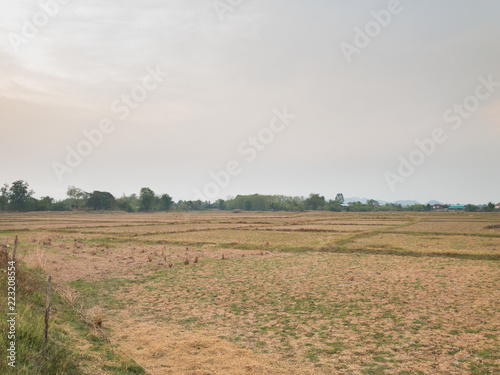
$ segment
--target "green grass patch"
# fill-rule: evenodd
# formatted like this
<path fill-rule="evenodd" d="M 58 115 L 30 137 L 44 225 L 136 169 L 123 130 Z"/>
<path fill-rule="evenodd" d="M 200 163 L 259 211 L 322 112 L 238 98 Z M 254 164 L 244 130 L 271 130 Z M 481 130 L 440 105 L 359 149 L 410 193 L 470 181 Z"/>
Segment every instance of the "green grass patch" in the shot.
<path fill-rule="evenodd" d="M 0 362 L 0 374 L 59 375 L 80 375 L 98 372 L 98 368 L 105 369 L 110 374 L 145 374 L 144 370 L 138 365 L 116 353 L 111 344 L 97 334 L 92 333 L 92 329 L 83 322 L 80 316 L 57 292 L 53 286 L 51 294 L 51 307 L 48 336 L 47 355 L 43 355 L 44 316 L 46 280 L 44 274 L 37 270 L 30 269 L 21 264 L 17 263 L 16 288 L 16 358 L 15 367 L 10 367 L 4 357 Z M 7 285 L 7 275 L 3 270 L 0 274 L 0 287 L 6 291 Z M 6 338 L 0 341 L 0 349 L 2 353 L 7 353 L 8 346 Z M 1 306 L 7 306 L 7 299 L 4 292 L 0 296 L 0 302 Z M 0 329 L 5 333 L 8 328 L 5 318 L 0 323 Z M 79 350 L 75 345 L 75 340 L 83 344 Z M 85 346 L 88 350 L 81 350 Z"/>

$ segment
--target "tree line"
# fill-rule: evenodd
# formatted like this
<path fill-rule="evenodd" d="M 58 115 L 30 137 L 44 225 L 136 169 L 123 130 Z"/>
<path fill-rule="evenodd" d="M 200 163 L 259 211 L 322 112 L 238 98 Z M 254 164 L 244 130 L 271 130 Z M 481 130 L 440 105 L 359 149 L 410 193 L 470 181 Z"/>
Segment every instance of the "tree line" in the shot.
<path fill-rule="evenodd" d="M 60 201 L 48 196 L 37 199 L 33 197 L 34 191 L 29 188 L 29 184 L 22 180 L 17 180 L 10 185 L 4 184 L 0 191 L 0 211 L 19 211 L 23 212 L 32 211 L 59 211 L 82 210 L 122 210 L 128 212 L 132 212 L 141 211 L 145 212 L 160 211 L 168 211 L 172 209 L 174 205 L 172 198 L 167 194 L 156 195 L 150 188 L 145 187 L 140 190 L 140 195 L 133 194 L 129 196 L 124 196 L 117 199 L 110 192 L 99 191 L 87 192 L 74 186 L 69 186 L 67 192 L 67 198 Z"/>
<path fill-rule="evenodd" d="M 404 207 L 400 204 L 388 203 L 381 205 L 378 201 L 371 199 L 365 203 L 359 202 L 350 202 L 346 204 L 342 193 L 338 193 L 334 200 L 327 200 L 319 194 L 313 193 L 306 198 L 280 195 L 264 195 L 260 194 L 246 195 L 239 195 L 225 200 L 221 199 L 214 202 L 190 201 L 180 200 L 176 202 L 167 194 L 157 194 L 151 189 L 147 187 L 141 188 L 139 194 L 124 195 L 117 199 L 110 192 L 100 191 L 87 192 L 74 186 L 69 186 L 67 190 L 67 198 L 58 201 L 48 196 L 37 199 L 33 197 L 34 191 L 29 188 L 29 184 L 22 180 L 17 180 L 10 185 L 6 184 L 0 189 L 0 211 L 18 211 L 22 212 L 33 211 L 107 210 L 120 210 L 128 212 L 155 212 L 176 210 L 177 211 L 192 211 L 213 209 L 224 210 L 269 211 L 329 211 L 338 212 L 342 211 L 355 212 L 382 211 L 433 211 L 433 206 L 429 204 L 425 205 L 419 204 Z M 491 202 L 486 205 L 480 206 L 469 204 L 465 207 L 465 211 L 472 212 L 485 211 L 490 212 L 495 210 L 495 205 Z M 445 204 L 442 208 L 449 208 Z"/>

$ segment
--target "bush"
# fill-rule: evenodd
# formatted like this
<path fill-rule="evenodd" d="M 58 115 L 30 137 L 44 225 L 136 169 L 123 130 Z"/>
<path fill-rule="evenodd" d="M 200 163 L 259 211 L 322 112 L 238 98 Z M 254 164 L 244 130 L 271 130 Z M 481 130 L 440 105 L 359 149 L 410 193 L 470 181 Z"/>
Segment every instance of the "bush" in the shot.
<path fill-rule="evenodd" d="M 118 208 L 121 210 L 131 213 L 131 212 L 135 212 L 135 209 L 131 202 L 123 200 L 118 200 Z"/>

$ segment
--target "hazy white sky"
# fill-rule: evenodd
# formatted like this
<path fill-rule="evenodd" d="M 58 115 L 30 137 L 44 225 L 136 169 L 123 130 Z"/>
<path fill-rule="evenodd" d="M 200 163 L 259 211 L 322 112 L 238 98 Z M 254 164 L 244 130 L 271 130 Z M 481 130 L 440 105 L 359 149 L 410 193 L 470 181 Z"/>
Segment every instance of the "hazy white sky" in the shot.
<path fill-rule="evenodd" d="M 434 199 L 449 203 L 500 202 L 500 2 L 493 0 L 392 1 L 288 0 L 217 0 L 69 1 L 44 0 L 0 2 L 0 184 L 26 179 L 39 196 L 48 195 L 63 199 L 69 184 L 88 190 L 106 190 L 117 196 L 138 192 L 146 185 L 158 193 L 169 193 L 175 200 L 195 198 L 195 188 L 212 200 L 245 193 L 305 195 L 315 191 L 332 199 L 336 193 L 387 200 L 414 199 L 424 202 Z M 239 173 L 227 179 L 220 172 L 218 182 L 211 176 L 225 169 L 231 161 Z M 427 155 L 415 144 L 440 132 L 439 142 L 427 143 Z M 95 131 L 103 121 L 109 124 L 101 139 Z M 286 110 L 290 119 L 274 121 L 277 112 Z M 91 145 L 83 133 L 94 133 L 96 145 Z M 410 160 L 417 166 L 401 167 L 401 159 Z M 84 154 L 68 160 L 69 149 Z M 257 144 L 247 138 L 257 136 Z"/>

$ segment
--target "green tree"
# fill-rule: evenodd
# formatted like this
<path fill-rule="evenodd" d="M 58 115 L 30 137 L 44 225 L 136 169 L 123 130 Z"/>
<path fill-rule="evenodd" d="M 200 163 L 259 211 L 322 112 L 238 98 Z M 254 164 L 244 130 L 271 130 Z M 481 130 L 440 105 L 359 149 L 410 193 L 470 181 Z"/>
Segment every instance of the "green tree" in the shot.
<path fill-rule="evenodd" d="M 180 203 L 180 208 L 183 210 L 199 210 L 203 209 L 204 204 L 201 200 L 191 201 L 192 200 L 185 202 L 179 201 Z"/>
<path fill-rule="evenodd" d="M 180 211 L 188 211 L 189 209 L 189 207 L 188 202 L 187 202 L 180 200 L 177 203 L 177 210 Z"/>
<path fill-rule="evenodd" d="M 252 210 L 252 201 L 250 200 L 246 200 L 244 205 L 244 209 L 248 211 Z"/>
<path fill-rule="evenodd" d="M 4 184 L 4 185 L 0 190 L 1 195 L 0 196 L 0 211 L 4 211 L 7 210 L 8 205 L 9 201 L 9 188 L 8 184 Z"/>
<path fill-rule="evenodd" d="M 336 199 L 333 201 L 329 201 L 328 208 L 331 211 L 336 212 L 340 212 L 342 207 L 340 202 L 341 201 Z"/>
<path fill-rule="evenodd" d="M 67 195 L 71 200 L 71 204 L 74 208 L 79 209 L 80 205 L 85 204 L 84 200 L 88 197 L 88 193 L 87 193 L 81 189 L 74 186 L 69 186 L 67 190 Z"/>
<path fill-rule="evenodd" d="M 122 203 L 122 208 L 120 208 L 128 212 L 134 212 L 138 210 L 140 206 L 140 201 L 136 194 L 134 193 L 128 196 L 127 197 L 124 193 L 122 196 L 119 200 L 119 205 L 121 201 L 122 202 L 125 202 L 127 203 L 126 207 L 128 208 L 123 208 L 124 207 L 125 207 L 124 203 Z"/>
<path fill-rule="evenodd" d="M 224 200 L 222 199 L 218 199 L 220 200 L 217 200 L 218 209 L 221 210 L 225 210 L 226 208 L 226 204 Z"/>
<path fill-rule="evenodd" d="M 484 205 L 483 210 L 487 212 L 491 212 L 494 211 L 495 207 L 495 204 L 491 202 L 490 202 L 485 206 Z"/>
<path fill-rule="evenodd" d="M 340 203 L 340 205 L 344 204 L 345 200 L 344 201 L 344 197 L 342 193 L 338 193 L 335 198 L 335 202 L 336 201 Z"/>
<path fill-rule="evenodd" d="M 312 193 L 304 202 L 307 209 L 313 210 L 317 210 L 322 208 L 325 204 L 325 200 L 324 196 L 319 196 L 321 195 Z"/>
<path fill-rule="evenodd" d="M 71 209 L 69 203 L 66 201 L 59 201 L 52 203 L 51 208 L 52 211 L 68 211 Z"/>
<path fill-rule="evenodd" d="M 47 211 L 52 210 L 52 206 L 54 202 L 54 199 L 48 196 L 47 196 L 40 198 L 37 203 L 37 210 L 40 211 Z"/>
<path fill-rule="evenodd" d="M 424 205 L 420 204 L 416 204 L 409 206 L 407 209 L 410 211 L 423 211 L 425 207 Z"/>
<path fill-rule="evenodd" d="M 347 207 L 346 210 L 352 212 L 363 212 L 372 211 L 373 209 L 374 208 L 368 205 L 369 204 L 364 204 L 359 201 L 355 201 L 357 202 L 349 202 Z"/>
<path fill-rule="evenodd" d="M 167 194 L 163 194 L 160 198 L 160 210 L 163 211 L 169 211 L 172 207 L 174 203 L 172 198 Z"/>
<path fill-rule="evenodd" d="M 122 198 L 117 199 L 117 206 L 119 209 L 130 213 L 131 212 L 135 212 L 135 208 L 133 204 L 128 200 L 122 197 Z"/>
<path fill-rule="evenodd" d="M 86 206 L 90 208 L 96 210 L 108 210 L 112 209 L 116 207 L 116 201 L 114 197 L 111 193 L 107 192 L 94 191 L 87 200 Z"/>
<path fill-rule="evenodd" d="M 154 207 L 155 199 L 155 194 L 150 188 L 146 187 L 142 188 L 141 187 L 139 200 L 140 202 L 140 211 L 152 211 Z"/>
<path fill-rule="evenodd" d="M 475 212 L 479 211 L 479 207 L 475 205 L 471 204 L 467 204 L 465 207 L 465 211 L 468 212 Z"/>
<path fill-rule="evenodd" d="M 28 183 L 22 180 L 17 181 L 13 182 L 9 190 L 8 195 L 9 205 L 9 209 L 17 211 L 22 211 L 26 210 L 28 201 L 34 193 L 33 190 L 28 190 L 29 186 Z"/>

